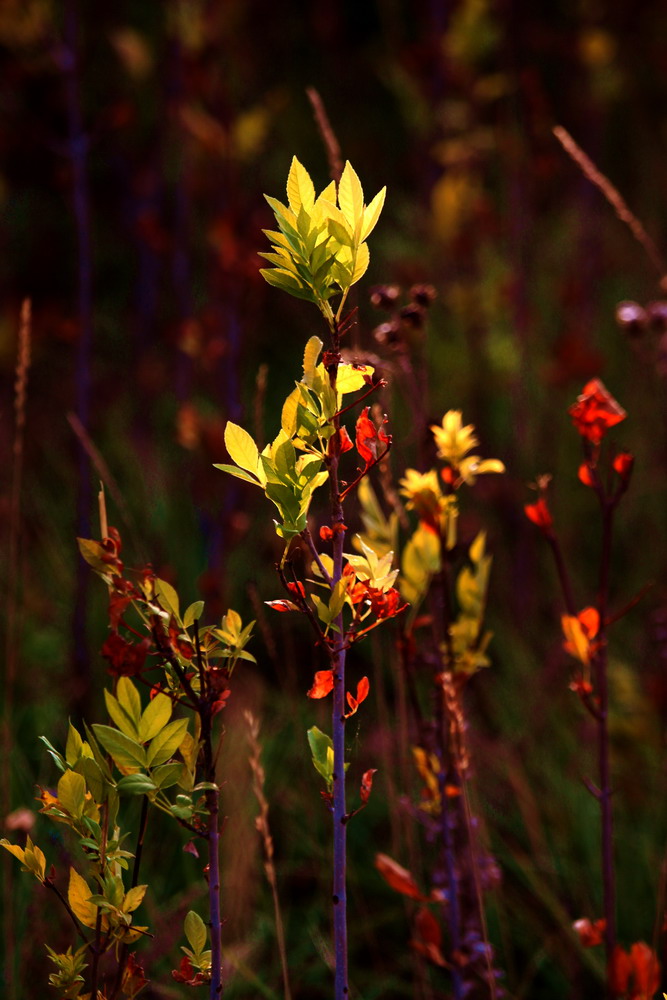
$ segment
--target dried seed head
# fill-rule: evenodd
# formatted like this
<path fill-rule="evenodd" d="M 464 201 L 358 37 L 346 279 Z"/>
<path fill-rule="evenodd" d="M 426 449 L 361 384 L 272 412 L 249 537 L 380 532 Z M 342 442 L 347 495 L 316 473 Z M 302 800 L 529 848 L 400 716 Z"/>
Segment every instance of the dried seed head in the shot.
<path fill-rule="evenodd" d="M 377 308 L 382 308 L 390 311 L 394 306 L 400 294 L 400 290 L 398 286 L 394 285 L 382 285 L 373 287 L 370 291 L 370 298 L 371 304 Z"/>
<path fill-rule="evenodd" d="M 429 284 L 416 284 L 410 288 L 410 296 L 414 303 L 423 308 L 427 308 L 432 304 L 436 297 L 436 292 L 434 287 Z"/>
<path fill-rule="evenodd" d="M 623 332 L 632 337 L 641 335 L 645 330 L 648 318 L 646 310 L 642 306 L 635 302 L 629 301 L 623 301 L 616 307 L 616 320 Z"/>

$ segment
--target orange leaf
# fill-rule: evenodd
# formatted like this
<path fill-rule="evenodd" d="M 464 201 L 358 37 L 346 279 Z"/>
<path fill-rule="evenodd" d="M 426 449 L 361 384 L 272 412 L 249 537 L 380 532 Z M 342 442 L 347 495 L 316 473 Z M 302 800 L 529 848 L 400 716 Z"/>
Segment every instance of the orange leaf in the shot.
<path fill-rule="evenodd" d="M 333 688 L 334 683 L 333 678 L 333 670 L 326 670 L 316 672 L 313 685 L 307 693 L 308 698 L 319 699 L 327 696 Z"/>
<path fill-rule="evenodd" d="M 422 901 L 427 900 L 420 891 L 411 873 L 385 854 L 378 853 L 375 858 L 375 866 L 388 885 L 396 891 L 406 896 Z"/>
<path fill-rule="evenodd" d="M 367 698 L 369 691 L 369 682 L 367 677 L 363 677 L 358 683 L 357 688 L 356 697 L 352 696 L 348 691 L 346 697 L 351 710 L 345 717 L 347 718 L 356 713 L 358 706 Z"/>

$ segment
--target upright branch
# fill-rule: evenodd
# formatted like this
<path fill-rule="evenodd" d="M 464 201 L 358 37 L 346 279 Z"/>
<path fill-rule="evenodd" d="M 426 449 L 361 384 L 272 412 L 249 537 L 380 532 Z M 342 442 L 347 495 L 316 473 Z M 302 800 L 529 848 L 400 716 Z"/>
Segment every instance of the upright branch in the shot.
<path fill-rule="evenodd" d="M 447 411 L 441 425 L 431 426 L 441 465 L 424 473 L 409 468 L 400 482 L 400 491 L 419 521 L 402 552 L 399 586 L 403 596 L 411 605 L 400 641 L 404 663 L 417 659 L 430 669 L 433 711 L 422 710 L 416 683 L 411 684 L 418 734 L 413 756 L 423 784 L 422 820 L 438 835 L 439 852 L 430 899 L 439 899 L 448 936 L 447 949 L 443 951 L 440 924 L 425 906 L 418 910 L 412 947 L 432 961 L 449 970 L 453 997 L 496 996 L 496 972 L 487 933 L 482 894 L 485 886 L 479 869 L 493 870 L 482 857 L 467 795 L 471 767 L 466 747 L 463 693 L 468 678 L 489 663 L 486 652 L 491 636 L 484 628 L 486 596 L 491 563 L 483 532 L 464 545 L 458 538 L 459 491 L 474 484 L 479 475 L 504 472 L 503 462 L 473 454 L 479 443 L 472 425 L 463 425 L 461 411 Z M 393 534 L 392 524 L 378 516 L 377 501 L 366 492 L 363 503 L 365 524 L 377 543 Z M 411 896 L 413 888 L 381 857 L 377 863 L 381 873 L 393 887 Z M 422 604 L 428 605 L 426 614 L 418 614 Z M 421 630 L 426 623 L 431 627 L 425 635 Z"/>
<path fill-rule="evenodd" d="M 546 537 L 554 554 L 566 610 L 562 617 L 565 650 L 578 662 L 578 668 L 570 685 L 594 720 L 597 732 L 598 784 L 586 783 L 600 804 L 601 861 L 604 917 L 595 925 L 595 933 L 581 940 L 588 945 L 604 942 L 607 962 L 607 996 L 611 998 L 617 995 L 615 970 L 619 953 L 616 936 L 616 899 L 613 845 L 613 821 L 609 726 L 608 625 L 620 615 L 612 616 L 609 607 L 614 516 L 619 503 L 629 485 L 635 458 L 628 452 L 615 450 L 604 440 L 609 430 L 625 419 L 626 413 L 599 379 L 591 379 L 568 411 L 582 440 L 583 460 L 578 469 L 578 479 L 596 494 L 601 518 L 601 541 L 597 596 L 594 603 L 577 612 L 569 576 L 555 530 L 547 496 L 548 476 L 538 480 L 539 500 L 525 507 L 526 514 Z M 576 926 L 591 922 L 578 921 Z"/>
<path fill-rule="evenodd" d="M 363 408 L 356 421 L 353 441 L 342 418 L 383 384 L 370 365 L 343 362 L 341 341 L 350 324 L 343 311 L 350 288 L 364 275 L 369 262 L 367 239 L 381 212 L 385 195 L 384 187 L 366 206 L 362 186 L 351 164 L 346 163 L 339 177 L 317 195 L 309 174 L 294 157 L 287 181 L 287 205 L 267 196 L 279 229 L 266 231 L 273 249 L 262 255 L 274 266 L 261 271 L 268 283 L 317 306 L 325 322 L 330 340 L 327 349 L 319 336 L 310 337 L 303 355 L 303 375 L 283 404 L 279 434 L 261 452 L 246 430 L 230 421 L 225 428 L 225 443 L 232 462 L 217 467 L 261 489 L 280 513 L 274 525 L 285 546 L 278 570 L 287 597 L 266 602 L 278 612 L 299 612 L 306 616 L 326 659 L 326 669 L 318 670 L 307 696 L 318 699 L 333 693 L 331 737 L 314 727 L 307 732 L 314 765 L 326 784 L 322 796 L 333 817 L 333 923 L 336 1000 L 348 998 L 346 876 L 346 841 L 348 821 L 368 802 L 374 768 L 362 774 L 359 806 L 350 812 L 346 803 L 345 723 L 369 694 L 369 678 L 360 678 L 354 695 L 346 689 L 346 650 L 378 625 L 404 609 L 393 583 L 398 572 L 392 569 L 393 553 L 380 556 L 356 537 L 353 542 L 358 554 L 347 553 L 344 500 L 388 452 L 392 438 L 384 431 L 385 417 L 370 416 L 370 405 Z M 309 512 L 315 490 L 329 481 L 328 523 L 320 526 L 319 541 L 331 545 L 331 554 L 318 547 L 309 526 Z M 300 580 L 289 552 L 296 538 L 307 553 L 310 575 Z M 342 464 L 354 449 L 360 462 L 350 481 L 343 480 Z M 353 400 L 343 406 L 344 396 Z"/>

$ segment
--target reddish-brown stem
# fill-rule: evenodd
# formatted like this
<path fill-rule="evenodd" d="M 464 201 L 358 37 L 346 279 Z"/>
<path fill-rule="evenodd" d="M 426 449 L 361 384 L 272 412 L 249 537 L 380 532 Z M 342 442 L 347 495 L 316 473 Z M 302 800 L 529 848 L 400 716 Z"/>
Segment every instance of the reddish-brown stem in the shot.
<path fill-rule="evenodd" d="M 608 719 L 608 664 L 606 634 L 606 622 L 610 580 L 613 519 L 615 503 L 602 500 L 601 505 L 603 524 L 602 546 L 598 596 L 598 608 L 600 624 L 595 662 L 597 694 L 599 711 L 598 728 L 599 798 L 601 813 L 601 843 L 602 859 L 603 903 L 605 922 L 605 946 L 608 972 L 616 944 L 616 917 L 615 876 L 613 852 L 613 820 Z M 607 995 L 612 998 L 611 985 L 607 982 Z"/>
<path fill-rule="evenodd" d="M 577 612 L 572 587 L 560 544 L 555 534 L 550 530 L 546 535 L 547 540 L 552 550 L 567 613 L 571 616 L 576 616 Z"/>
<path fill-rule="evenodd" d="M 69 915 L 79 937 L 85 942 L 87 941 L 86 937 L 81 928 L 67 900 L 62 894 L 55 884 L 47 877 L 43 883 L 44 887 L 54 892 L 57 897 L 60 901 Z"/>

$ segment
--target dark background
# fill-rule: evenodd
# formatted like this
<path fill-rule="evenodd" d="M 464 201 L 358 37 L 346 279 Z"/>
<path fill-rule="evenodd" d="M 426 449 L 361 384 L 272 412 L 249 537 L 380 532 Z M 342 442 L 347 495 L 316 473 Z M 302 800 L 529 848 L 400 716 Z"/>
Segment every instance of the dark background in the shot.
<path fill-rule="evenodd" d="M 281 995 L 271 907 L 254 832 L 242 709 L 249 706 L 262 717 L 266 769 L 295 997 L 329 997 L 329 828 L 305 741 L 306 728 L 327 718 L 305 695 L 318 660 L 300 623 L 261 608 L 281 592 L 272 566 L 280 551 L 265 498 L 211 468 L 226 459 L 222 429 L 231 418 L 265 442 L 276 433 L 282 401 L 299 375 L 304 342 L 320 329 L 316 310 L 267 286 L 257 271 L 272 218 L 262 192 L 282 198 L 291 157 L 296 153 L 321 190 L 330 179 L 327 158 L 305 89 L 317 87 L 343 151 L 361 176 L 368 199 L 386 183 L 388 201 L 371 243 L 371 270 L 358 287 L 359 322 L 349 337 L 356 356 L 372 356 L 390 382 L 382 400 L 394 435 L 393 472 L 430 466 L 428 425 L 455 407 L 477 426 L 484 454 L 504 460 L 508 475 L 481 482 L 466 500 L 467 531 L 486 525 L 495 561 L 489 608 L 493 666 L 468 685 L 477 809 L 504 877 L 489 905 L 490 931 L 513 998 L 585 997 L 600 989 L 593 952 L 582 953 L 567 928 L 574 918 L 600 915 L 598 811 L 582 780 L 595 770 L 593 732 L 568 684 L 571 666 L 561 648 L 558 584 L 538 532 L 522 514 L 537 473 L 554 473 L 553 505 L 582 606 L 593 602 L 598 569 L 599 525 L 593 496 L 576 480 L 580 444 L 565 412 L 587 379 L 599 375 L 630 414 L 613 437 L 637 456 L 634 481 L 620 512 L 614 552 L 612 602 L 619 609 L 649 582 L 650 592 L 612 632 L 611 658 L 621 941 L 654 940 L 665 833 L 664 785 L 665 657 L 665 348 L 660 324 L 630 334 L 614 321 L 619 300 L 660 301 L 660 270 L 552 135 L 554 125 L 565 126 L 640 217 L 659 248 L 666 242 L 667 10 L 661 2 L 359 2 L 265 3 L 254 0 L 88 3 L 5 0 L 0 5 L 0 419 L 5 683 L 4 813 L 33 803 L 35 782 L 55 782 L 38 735 L 63 743 L 67 717 L 100 719 L 106 665 L 98 653 L 106 633 L 104 588 L 78 559 L 75 536 L 97 536 L 96 483 L 105 477 L 110 520 L 123 534 L 127 564 L 151 563 L 189 600 L 204 597 L 211 620 L 230 606 L 261 621 L 253 648 L 259 664 L 239 675 L 225 721 L 225 906 L 230 998 Z M 416 832 L 400 801 L 419 792 L 393 740 L 396 662 L 391 627 L 357 654 L 377 689 L 351 733 L 356 767 L 379 767 L 374 798 L 351 833 L 350 887 L 353 984 L 363 998 L 447 996 L 447 976 L 438 970 L 416 972 L 409 946 L 409 907 L 380 881 L 372 862 L 377 850 L 406 863 Z M 42 997 L 47 970 L 40 943 L 57 918 L 26 876 L 15 875 L 15 897 L 2 905 L 16 932 L 20 997 Z M 176 828 L 163 832 L 150 921 L 163 928 L 192 903 L 199 873 Z M 438 294 L 423 329 L 403 323 L 392 347 L 372 334 L 388 317 L 369 305 L 369 286 L 387 283 L 432 285 Z M 13 402 L 20 306 L 26 295 L 33 302 L 32 351 L 20 461 Z M 183 996 L 168 979 L 179 946 L 173 930 L 145 952 L 156 983 L 145 996 Z M 56 865 L 67 857 L 62 834 L 38 820 L 33 834 Z M 417 406 L 409 388 L 416 373 L 429 387 Z"/>

